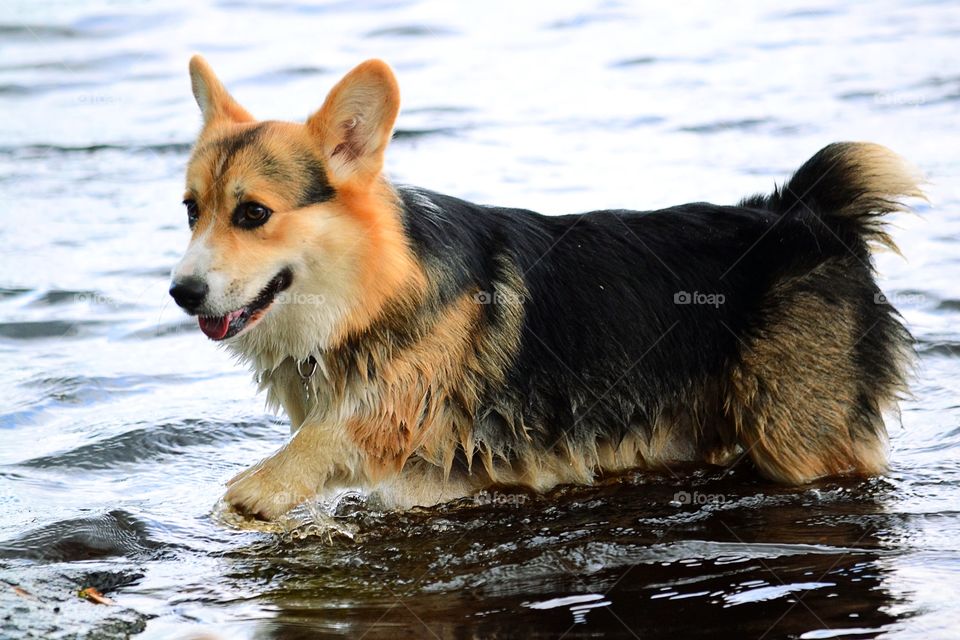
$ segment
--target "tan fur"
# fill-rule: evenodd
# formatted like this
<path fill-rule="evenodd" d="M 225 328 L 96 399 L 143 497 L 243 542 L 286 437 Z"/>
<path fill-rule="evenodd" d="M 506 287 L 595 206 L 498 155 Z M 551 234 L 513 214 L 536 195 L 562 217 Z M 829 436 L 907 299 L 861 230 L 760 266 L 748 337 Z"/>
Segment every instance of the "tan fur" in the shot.
<path fill-rule="evenodd" d="M 845 303 L 833 306 L 805 291 L 804 280 L 820 277 L 827 269 L 843 269 L 840 265 L 825 264 L 806 277 L 781 283 L 770 295 L 777 300 L 766 315 L 763 334 L 746 345 L 740 365 L 733 368 L 727 410 L 733 421 L 736 432 L 750 456 L 765 475 L 780 482 L 802 484 L 826 476 L 849 474 L 870 475 L 885 470 L 884 440 L 875 434 L 883 432 L 883 425 L 868 425 L 854 434 L 851 427 L 860 419 L 855 412 L 862 381 L 854 361 L 854 347 L 863 336 L 856 335 L 852 307 Z M 887 390 L 891 400 L 896 390 Z"/>
<path fill-rule="evenodd" d="M 195 55 L 190 60 L 189 67 L 192 90 L 203 115 L 205 124 L 217 123 L 222 121 L 243 122 L 251 122 L 255 119 L 232 98 L 223 85 L 215 75 L 209 65 L 201 56 Z"/>
<path fill-rule="evenodd" d="M 458 388 L 464 402 L 475 406 L 475 400 L 469 390 L 469 381 L 464 379 L 469 361 L 476 357 L 468 351 L 480 308 L 470 297 L 465 296 L 446 308 L 425 335 L 401 357 L 380 364 L 378 378 L 373 384 L 380 387 L 378 413 L 354 420 L 348 427 L 351 437 L 366 452 L 373 478 L 382 477 L 388 471 L 397 472 L 417 447 L 425 446 L 425 457 L 436 457 L 435 435 L 446 394 Z"/>
<path fill-rule="evenodd" d="M 843 161 L 851 169 L 850 173 L 858 182 L 863 194 L 845 210 L 836 214 L 863 218 L 871 242 L 900 254 L 897 246 L 886 230 L 883 219 L 872 214 L 911 210 L 901 201 L 905 198 L 927 199 L 921 187 L 923 180 L 918 170 L 888 148 L 878 144 L 866 142 L 858 142 L 847 145 Z"/>
<path fill-rule="evenodd" d="M 345 319 L 332 340 L 332 344 L 341 344 L 347 336 L 361 331 L 370 325 L 384 310 L 389 300 L 399 297 L 407 297 L 418 300 L 423 299 L 426 286 L 426 277 L 419 263 L 414 259 L 402 230 L 393 193 L 385 183 L 379 182 L 373 189 L 367 190 L 356 188 L 341 190 L 339 199 L 345 209 L 361 226 L 365 246 L 363 258 L 359 262 L 355 279 L 358 292 L 357 305 Z"/>

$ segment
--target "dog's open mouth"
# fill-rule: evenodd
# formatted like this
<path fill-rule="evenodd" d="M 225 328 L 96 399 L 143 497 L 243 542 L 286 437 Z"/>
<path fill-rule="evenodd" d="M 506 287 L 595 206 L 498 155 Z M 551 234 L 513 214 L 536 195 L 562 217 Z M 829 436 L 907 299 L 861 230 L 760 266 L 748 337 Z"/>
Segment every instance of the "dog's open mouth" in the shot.
<path fill-rule="evenodd" d="M 285 268 L 272 279 L 256 297 L 253 301 L 241 308 L 222 316 L 198 316 L 199 327 L 208 338 L 219 341 L 236 335 L 259 319 L 273 302 L 278 294 L 288 288 L 292 284 L 293 274 L 289 268 Z"/>

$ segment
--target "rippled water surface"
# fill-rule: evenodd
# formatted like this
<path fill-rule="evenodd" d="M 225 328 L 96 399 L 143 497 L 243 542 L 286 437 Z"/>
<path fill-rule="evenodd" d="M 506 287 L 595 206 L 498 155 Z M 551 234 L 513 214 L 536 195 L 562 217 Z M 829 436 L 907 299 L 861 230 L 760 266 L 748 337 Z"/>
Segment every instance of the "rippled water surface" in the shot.
<path fill-rule="evenodd" d="M 0 636 L 186 637 L 197 632 L 220 637 L 480 638 L 495 637 L 780 638 L 958 637 L 960 633 L 960 408 L 960 333 L 960 187 L 960 8 L 953 2 L 834 2 L 799 0 L 778 3 L 478 2 L 181 2 L 12 0 L 0 5 L 0 452 Z M 187 82 L 186 61 L 197 50 L 205 54 L 241 102 L 260 117 L 299 119 L 314 110 L 341 73 L 368 56 L 384 57 L 397 69 L 405 101 L 387 166 L 393 178 L 473 199 L 558 213 L 611 206 L 649 208 L 698 199 L 727 203 L 769 188 L 825 143 L 844 138 L 884 142 L 916 163 L 930 177 L 930 205 L 894 219 L 905 259 L 880 255 L 881 282 L 918 339 L 919 360 L 911 398 L 890 421 L 892 469 L 885 477 L 792 489 L 770 485 L 743 467 L 733 472 L 680 468 L 537 497 L 506 492 L 430 510 L 383 514 L 357 496 L 297 511 L 275 530 L 246 529 L 212 515 L 225 479 L 281 444 L 288 427 L 264 412 L 248 375 L 209 342 L 166 298 L 167 275 L 189 237 L 180 200 L 185 159 L 200 121 Z M 91 585 L 116 604 L 94 605 L 75 594 Z"/>

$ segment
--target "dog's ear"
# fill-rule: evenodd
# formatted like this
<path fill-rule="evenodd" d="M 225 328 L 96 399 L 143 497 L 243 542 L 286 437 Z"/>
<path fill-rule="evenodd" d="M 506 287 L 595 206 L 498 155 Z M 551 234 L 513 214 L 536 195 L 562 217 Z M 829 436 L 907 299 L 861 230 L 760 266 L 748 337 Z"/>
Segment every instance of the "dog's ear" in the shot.
<path fill-rule="evenodd" d="M 205 126 L 217 121 L 248 122 L 254 121 L 253 117 L 232 98 L 204 58 L 199 55 L 195 55 L 190 59 L 189 67 L 193 94 L 202 113 Z"/>
<path fill-rule="evenodd" d="M 383 159 L 399 109 L 399 89 L 393 73 L 388 65 L 380 60 L 373 59 L 360 64 L 351 71 L 332 89 L 321 108 L 308 119 L 307 125 L 311 133 L 321 146 L 331 181 L 336 185 L 351 182 L 362 184 L 376 177 L 382 169 Z"/>

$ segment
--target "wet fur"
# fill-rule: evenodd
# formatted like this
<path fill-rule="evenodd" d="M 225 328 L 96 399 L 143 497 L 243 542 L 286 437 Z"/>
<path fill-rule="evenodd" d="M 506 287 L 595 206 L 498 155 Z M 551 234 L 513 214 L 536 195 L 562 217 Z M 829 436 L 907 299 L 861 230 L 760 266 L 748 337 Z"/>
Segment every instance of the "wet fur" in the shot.
<path fill-rule="evenodd" d="M 645 212 L 614 210 L 550 217 L 524 210 L 484 206 L 420 189 L 390 185 L 381 174 L 382 160 L 399 103 L 395 83 L 386 65 L 372 60 L 349 74 L 306 125 L 254 121 L 226 92 L 201 59 L 190 67 L 205 123 L 188 170 L 188 192 L 203 193 L 210 214 L 193 233 L 209 245 L 209 272 L 242 292 L 255 291 L 283 264 L 293 268 L 292 303 L 276 303 L 256 326 L 228 342 L 228 347 L 252 365 L 271 404 L 286 410 L 294 433 L 282 450 L 231 480 L 226 500 L 241 510 L 271 518 L 317 493 L 340 486 L 363 486 L 399 506 L 429 504 L 469 494 L 494 483 L 522 485 L 539 491 L 566 482 L 589 483 L 603 473 L 689 461 L 726 464 L 747 455 L 769 479 L 802 484 L 827 475 L 880 473 L 886 467 L 884 414 L 904 391 L 912 338 L 875 283 L 870 244 L 893 246 L 880 217 L 902 207 L 899 198 L 920 196 L 916 178 L 890 150 L 869 143 L 838 143 L 822 149 L 771 195 L 749 197 L 735 207 L 698 203 Z M 229 204 L 252 193 L 278 213 L 269 224 L 253 232 L 230 227 Z M 296 365 L 312 355 L 318 364 L 306 397 Z M 723 296 L 721 304 L 677 304 L 681 293 Z"/>

